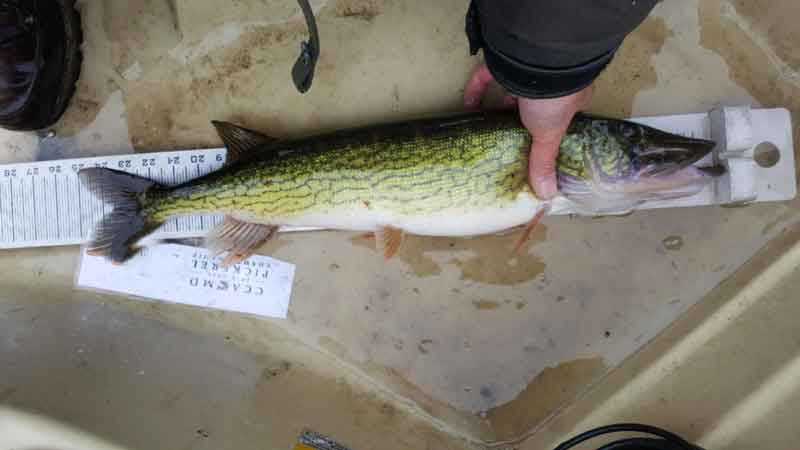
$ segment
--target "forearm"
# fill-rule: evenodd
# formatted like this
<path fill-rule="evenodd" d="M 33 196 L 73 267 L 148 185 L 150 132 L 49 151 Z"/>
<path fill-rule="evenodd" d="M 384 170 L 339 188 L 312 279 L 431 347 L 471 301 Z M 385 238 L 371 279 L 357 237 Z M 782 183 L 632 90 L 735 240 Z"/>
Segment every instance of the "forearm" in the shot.
<path fill-rule="evenodd" d="M 467 30 L 472 54 L 483 48 L 486 62 L 494 78 L 514 95 L 530 98 L 548 98 L 564 96 L 584 89 L 598 76 L 611 60 L 625 37 L 641 23 L 659 0 L 473 0 L 467 19 Z"/>

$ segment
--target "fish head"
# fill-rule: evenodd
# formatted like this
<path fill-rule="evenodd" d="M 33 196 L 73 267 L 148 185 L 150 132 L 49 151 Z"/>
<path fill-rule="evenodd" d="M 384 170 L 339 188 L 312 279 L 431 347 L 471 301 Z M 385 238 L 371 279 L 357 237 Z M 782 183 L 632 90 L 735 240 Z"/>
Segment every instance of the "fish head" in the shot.
<path fill-rule="evenodd" d="M 720 168 L 700 168 L 693 166 L 713 150 L 715 143 L 711 141 L 680 136 L 628 121 L 582 117 L 573 125 L 562 143 L 557 166 L 559 189 L 562 195 L 578 204 L 582 210 L 592 213 L 612 213 L 628 211 L 647 201 L 674 199 L 696 194 L 706 186 L 714 176 L 720 174 Z"/>

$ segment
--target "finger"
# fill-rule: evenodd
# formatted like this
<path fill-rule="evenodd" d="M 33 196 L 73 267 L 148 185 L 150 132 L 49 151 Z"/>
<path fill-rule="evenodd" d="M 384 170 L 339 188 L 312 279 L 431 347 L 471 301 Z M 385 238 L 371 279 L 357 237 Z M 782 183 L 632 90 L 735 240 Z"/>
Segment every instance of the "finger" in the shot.
<path fill-rule="evenodd" d="M 505 95 L 503 99 L 503 105 L 509 107 L 517 106 L 518 100 L 515 96 L 511 95 Z"/>
<path fill-rule="evenodd" d="M 465 87 L 464 96 L 464 105 L 468 108 L 477 108 L 480 104 L 481 99 L 483 96 L 493 78 L 486 65 L 481 65 L 475 71 Z"/>
<path fill-rule="evenodd" d="M 529 161 L 529 180 L 537 196 L 541 199 L 548 200 L 554 197 L 557 192 L 556 169 L 556 159 L 558 154 L 561 137 L 559 135 L 557 139 L 551 138 L 536 140 L 532 143 Z"/>

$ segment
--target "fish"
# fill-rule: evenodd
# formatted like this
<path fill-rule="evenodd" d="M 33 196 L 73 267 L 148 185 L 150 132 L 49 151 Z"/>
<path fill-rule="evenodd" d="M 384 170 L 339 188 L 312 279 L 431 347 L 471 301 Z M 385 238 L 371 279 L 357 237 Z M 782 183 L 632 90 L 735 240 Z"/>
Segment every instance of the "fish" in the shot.
<path fill-rule="evenodd" d="M 82 183 L 114 207 L 96 226 L 87 250 L 120 264 L 130 257 L 137 242 L 172 217 L 219 212 L 225 217 L 206 238 L 206 245 L 215 255 L 225 255 L 223 266 L 245 260 L 283 226 L 307 227 L 374 233 L 377 247 L 388 259 L 397 252 L 406 234 L 455 237 L 493 234 L 525 225 L 516 249 L 526 240 L 551 203 L 538 199 L 530 187 L 527 176 L 531 137 L 515 111 L 485 111 L 356 128 L 294 139 L 278 139 L 226 122 L 212 121 L 227 149 L 227 164 L 220 170 L 175 186 L 165 186 L 147 178 L 108 168 L 84 168 L 78 173 Z M 648 201 L 687 196 L 700 191 L 721 170 L 717 167 L 695 167 L 716 145 L 711 141 L 680 136 L 629 121 L 580 114 L 575 116 L 562 140 L 556 166 L 560 196 L 584 214 L 597 214 L 634 209 Z"/>

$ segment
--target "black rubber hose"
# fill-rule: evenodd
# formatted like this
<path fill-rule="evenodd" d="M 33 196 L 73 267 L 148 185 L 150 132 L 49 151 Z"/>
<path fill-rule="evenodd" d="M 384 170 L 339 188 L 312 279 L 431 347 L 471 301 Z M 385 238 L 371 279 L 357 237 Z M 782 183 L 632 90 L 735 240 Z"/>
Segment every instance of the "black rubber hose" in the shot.
<path fill-rule="evenodd" d="M 675 434 L 654 426 L 632 423 L 626 423 L 601 427 L 585 432 L 570 439 L 557 446 L 555 450 L 569 450 L 586 441 L 611 433 L 642 433 L 656 436 L 659 438 L 627 438 L 611 442 L 602 446 L 597 450 L 704 450 L 692 444 Z"/>

